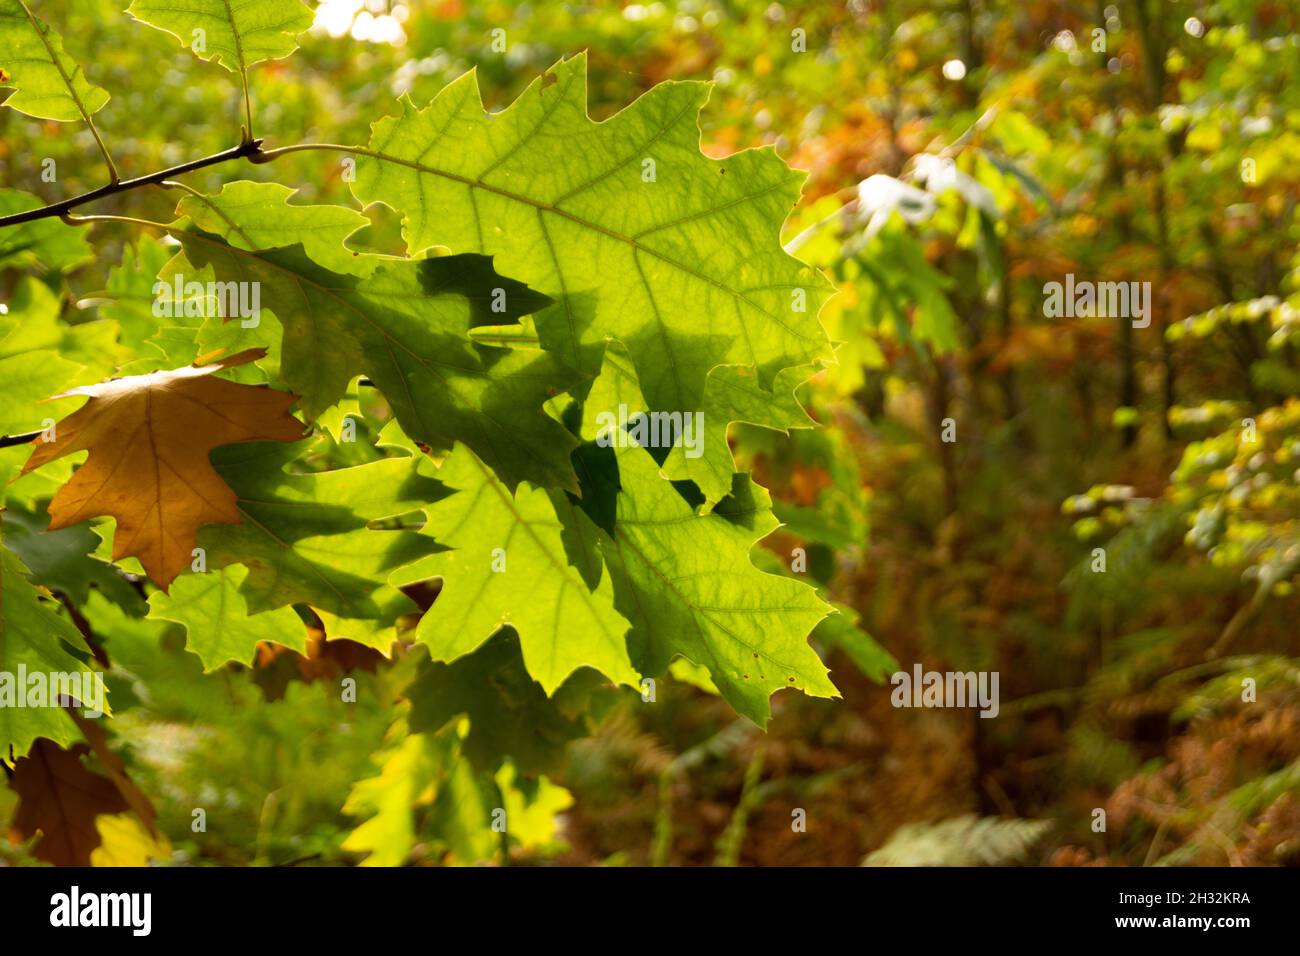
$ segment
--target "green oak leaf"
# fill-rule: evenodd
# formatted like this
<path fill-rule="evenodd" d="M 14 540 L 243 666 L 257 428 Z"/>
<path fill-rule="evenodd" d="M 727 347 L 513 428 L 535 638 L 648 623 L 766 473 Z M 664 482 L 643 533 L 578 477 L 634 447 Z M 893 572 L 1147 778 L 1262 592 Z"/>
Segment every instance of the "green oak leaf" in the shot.
<path fill-rule="evenodd" d="M 729 425 L 738 421 L 787 433 L 792 428 L 807 428 L 815 425 L 794 396 L 794 389 L 814 372 L 812 366 L 797 366 L 779 371 L 771 392 L 761 389 L 751 367 L 728 365 L 714 368 L 708 375 L 703 402 L 695 422 L 689 431 L 690 443 L 686 442 L 686 432 L 675 432 L 679 436 L 663 464 L 664 472 L 670 479 L 694 481 L 711 507 L 731 492 L 735 463 L 728 440 Z M 625 409 L 628 417 L 649 411 L 638 384 L 636 372 L 624 349 L 613 347 L 606 350 L 601 373 L 589 392 L 583 408 L 582 435 L 587 440 L 610 441 L 608 424 L 621 422 L 620 406 Z"/>
<path fill-rule="evenodd" d="M 92 585 L 125 606 L 141 605 L 142 600 L 115 567 L 92 556 L 101 539 L 84 523 L 48 532 L 49 517 L 43 503 L 39 509 L 29 510 L 13 502 L 5 510 L 6 545 L 18 555 L 28 569 L 30 581 L 68 596 L 79 607 L 86 604 Z"/>
<path fill-rule="evenodd" d="M 109 270 L 105 288 L 108 300 L 99 306 L 99 314 L 120 324 L 120 344 L 138 353 L 146 349 L 145 342 L 158 331 L 160 320 L 153 313 L 155 299 L 154 288 L 158 275 L 175 253 L 160 241 L 148 235 L 142 235 L 124 248 L 121 262 Z M 146 353 L 138 359 L 143 370 L 144 364 L 155 360 Z M 136 374 L 133 370 L 122 374 Z"/>
<path fill-rule="evenodd" d="M 37 350 L 58 350 L 68 343 L 65 334 L 70 328 L 59 321 L 62 306 L 59 296 L 45 283 L 31 276 L 21 276 L 0 315 L 0 355 L 9 356 Z"/>
<path fill-rule="evenodd" d="M 0 84 L 16 90 L 3 104 L 29 116 L 58 121 L 88 120 L 109 101 L 109 93 L 88 81 L 81 67 L 64 51 L 61 36 L 35 16 L 26 0 L 0 0 Z"/>
<path fill-rule="evenodd" d="M 43 406 L 37 404 L 62 391 L 68 382 L 80 374 L 84 367 L 69 361 L 53 350 L 36 350 L 0 357 L 0 379 L 4 384 L 5 401 L 0 407 L 0 434 L 16 434 L 39 430 L 60 417 L 57 409 L 64 406 L 65 402 Z"/>
<path fill-rule="evenodd" d="M 396 742 L 376 756 L 380 774 L 355 783 L 342 809 L 349 816 L 367 818 L 354 829 L 342 843 L 342 850 L 366 854 L 361 866 L 398 866 L 406 862 L 417 837 L 415 809 L 429 805 L 437 798 L 448 767 L 456 758 L 456 740 L 453 735 L 407 734 L 400 721 L 389 734 L 402 734 Z"/>
<path fill-rule="evenodd" d="M 390 730 L 391 745 L 376 756 L 381 774 L 355 784 L 343 808 L 347 815 L 367 818 L 342 843 L 343 850 L 367 854 L 361 866 L 397 866 L 407 861 L 417 840 L 430 837 L 449 854 L 448 863 L 469 865 L 497 858 L 501 847 L 500 835 L 492 829 L 492 809 L 500 804 L 489 781 L 481 780 L 468 761 L 460 758 L 460 740 L 452 728 L 438 734 L 407 733 L 401 719 Z"/>
<path fill-rule="evenodd" d="M 93 256 L 84 229 L 68 225 L 54 218 L 46 218 L 0 228 L 0 268 L 41 269 L 64 273 L 91 260 Z M 27 211 L 43 206 L 44 202 L 32 194 L 12 189 L 0 189 L 0 217 Z"/>
<path fill-rule="evenodd" d="M 47 501 L 55 495 L 60 487 L 70 479 L 75 470 L 72 460 L 75 456 L 70 456 L 49 469 L 43 469 L 20 476 L 22 468 L 31 453 L 31 446 L 27 443 L 0 449 L 0 483 L 3 487 L 3 502 L 6 507 L 23 507 L 33 511 L 42 501 Z"/>
<path fill-rule="evenodd" d="M 497 275 L 488 257 L 450 256 L 407 264 L 382 266 L 358 288 L 364 302 L 372 304 L 376 321 L 362 329 L 363 368 L 389 401 L 406 434 L 440 452 L 449 451 L 458 440 L 468 446 L 512 489 L 523 479 L 545 487 L 578 488 L 569 455 L 579 442 L 541 408 L 550 398 L 573 387 L 580 377 L 544 351 L 480 346 L 469 341 L 470 327 L 517 318 L 548 301 L 521 284 Z M 503 314 L 492 313 L 492 299 L 499 290 L 503 295 Z"/>
<path fill-rule="evenodd" d="M 277 354 L 281 379 L 301 398 L 300 409 L 310 420 L 342 397 L 354 373 L 360 347 L 353 333 L 354 311 L 343 298 L 355 289 L 356 279 L 329 271 L 308 258 L 301 244 L 268 251 L 254 251 L 227 242 L 221 236 L 192 227 L 174 233 L 183 245 L 183 255 L 169 263 L 163 274 L 168 279 L 180 273 L 185 281 L 203 282 L 199 271 L 210 269 L 217 282 L 258 283 L 260 308 L 259 325 L 265 322 L 265 311 L 273 313 L 284 333 Z M 232 336 L 245 331 L 260 340 L 262 328 L 244 329 L 240 318 L 228 317 Z M 217 315 L 214 309 L 204 308 L 205 316 Z"/>
<path fill-rule="evenodd" d="M 217 724 L 230 719 L 232 709 L 255 708 L 262 700 L 262 691 L 250 681 L 218 681 L 206 676 L 203 661 L 179 643 L 168 638 L 180 626 L 168 621 L 144 617 L 150 607 L 140 600 L 139 615 L 129 612 L 97 591 L 92 591 L 87 602 L 79 607 L 97 640 L 109 656 L 111 667 L 105 678 L 114 700 L 122 704 L 145 703 L 153 717 L 165 720 Z"/>
<path fill-rule="evenodd" d="M 814 373 L 813 366 L 793 366 L 777 373 L 770 392 L 761 388 L 752 369 L 746 366 L 726 365 L 714 368 L 707 379 L 702 410 L 703 435 L 695 449 L 688 449 L 683 443 L 673 447 L 663 465 L 665 475 L 674 480 L 692 480 L 700 489 L 711 506 L 730 493 L 736 466 L 728 439 L 731 423 L 743 423 L 785 433 L 794 428 L 812 428 L 815 424 L 796 398 L 794 390 Z"/>
<path fill-rule="evenodd" d="M 429 647 L 435 660 L 452 661 L 475 650 L 507 623 L 519 633 L 526 670 L 551 694 L 575 671 L 584 666 L 595 668 L 617 682 L 635 685 L 640 678 L 629 662 L 626 641 L 628 622 L 616 609 L 608 577 L 589 587 L 581 571 L 569 564 L 555 507 L 547 491 L 522 484 L 513 495 L 469 449 L 459 446 L 443 464 L 438 477 L 456 493 L 428 508 L 429 528 L 439 541 L 453 549 L 419 564 L 420 572 L 440 576 L 444 583 L 435 603 L 420 621 L 415 637 Z"/>
<path fill-rule="evenodd" d="M 433 804 L 429 818 L 429 825 L 448 854 L 448 862 L 453 865 L 469 866 L 499 859 L 503 849 L 502 835 L 494 828 L 494 810 L 501 804 L 494 782 L 477 774 L 469 760 L 460 759 L 458 754 L 450 765 L 437 799 Z"/>
<path fill-rule="evenodd" d="M 177 213 L 188 218 L 197 229 L 219 236 L 231 245 L 250 251 L 279 248 L 301 243 L 304 251 L 312 261 L 334 272 L 368 274 L 381 259 L 372 255 L 363 255 L 346 248 L 347 237 L 370 224 L 364 215 L 348 207 L 335 205 L 295 205 L 288 201 L 297 191 L 276 183 L 238 181 L 225 184 L 217 194 L 186 195 L 178 204 Z"/>
<path fill-rule="evenodd" d="M 542 776 L 531 779 L 523 777 L 515 766 L 505 763 L 494 777 L 503 799 L 503 805 L 509 825 L 507 831 L 510 842 L 524 848 L 563 849 L 566 845 L 558 840 L 558 815 L 574 805 L 574 800 L 571 792 Z"/>
<path fill-rule="evenodd" d="M 91 669 L 71 654 L 69 647 L 90 654 L 89 648 L 75 626 L 55 611 L 56 604 L 43 598 L 37 588 L 28 581 L 26 567 L 15 553 L 0 543 L 0 675 L 17 682 L 20 667 L 27 673 L 91 674 Z M 59 706 L 23 706 L 0 705 L 0 762 L 9 762 L 27 753 L 36 738 L 46 738 L 65 746 L 82 737 L 76 725 Z"/>
<path fill-rule="evenodd" d="M 207 296 L 207 283 L 216 281 L 211 269 L 196 270 L 175 249 L 147 236 L 140 237 L 135 248 L 124 249 L 122 262 L 110 271 L 106 290 L 109 301 L 100 306 L 100 314 L 122 323 L 122 344 L 131 348 L 137 357 L 123 366 L 119 374 L 139 374 L 153 369 L 159 355 L 166 366 L 190 364 L 198 356 L 221 350 L 228 354 L 255 347 L 266 348 L 271 355 L 232 371 L 230 379 L 256 385 L 267 381 L 266 370 L 275 372 L 282 329 L 272 313 L 263 310 L 257 329 L 244 329 L 239 322 L 224 323 L 218 298 Z M 170 288 L 171 314 L 154 315 L 159 282 Z M 197 283 L 203 290 L 199 295 L 184 292 L 188 283 Z M 177 299 L 174 286 L 178 277 L 182 284 L 182 295 Z"/>
<path fill-rule="evenodd" d="M 500 113 L 486 113 L 472 72 L 451 83 L 422 111 L 404 97 L 401 116 L 375 122 L 368 149 L 360 152 L 353 192 L 363 203 L 382 202 L 401 212 L 408 249 L 414 254 L 435 245 L 495 256 L 499 268 L 555 300 L 535 318 L 543 346 L 573 367 L 595 375 L 606 340 L 616 337 L 627 346 L 647 399 L 656 410 L 700 408 L 709 370 L 722 363 L 755 367 L 761 388 L 770 388 L 779 370 L 830 356 L 830 344 L 816 314 L 834 287 L 815 270 L 784 252 L 778 230 L 800 195 L 803 174 L 794 172 L 768 148 L 746 150 L 719 161 L 700 153 L 698 115 L 710 92 L 708 83 L 662 82 L 612 118 L 596 124 L 586 114 L 586 55 L 555 65 Z"/>
<path fill-rule="evenodd" d="M 252 348 L 264 348 L 268 353 L 258 360 L 231 371 L 230 379 L 247 384 L 263 384 L 269 381 L 268 375 L 279 379 L 283 328 L 274 312 L 263 305 L 260 287 L 257 302 L 241 298 L 239 305 L 258 306 L 256 321 L 252 327 L 244 327 L 244 318 L 226 317 L 232 300 L 208 284 L 218 280 L 212 267 L 196 268 L 182 252 L 174 256 L 159 273 L 158 282 L 168 286 L 172 305 L 171 314 L 160 318 L 161 326 L 146 344 L 165 355 L 167 363 L 172 365 L 187 364 L 198 356 L 218 353 L 233 354 Z M 245 286 L 241 295 L 251 294 L 251 286 Z"/>
<path fill-rule="evenodd" d="M 719 696 L 719 691 L 708 674 L 707 669 L 681 657 L 677 657 L 670 663 L 669 673 L 674 680 L 692 686 L 705 693 L 715 696 Z"/>
<path fill-rule="evenodd" d="M 96 381 L 100 376 L 61 354 L 60 347 L 74 343 L 71 329 L 58 321 L 60 306 L 56 297 L 43 283 L 30 277 L 23 277 L 6 305 L 7 313 L 0 315 L 0 380 L 3 384 L 5 401 L 0 404 L 0 434 L 16 435 L 42 430 L 55 423 L 75 405 L 75 397 L 48 401 L 72 385 Z M 71 475 L 69 465 L 35 483 L 21 479 L 26 488 L 17 487 L 14 481 L 30 451 L 30 447 L 14 446 L 0 451 L 0 481 L 5 501 L 10 504 L 29 503 L 44 492 L 48 497 Z"/>
<path fill-rule="evenodd" d="M 601 546 L 614 585 L 617 605 L 634 625 L 629 641 L 634 661 L 644 673 L 662 673 L 676 654 L 706 668 L 722 696 L 741 714 L 764 726 L 770 715 L 769 696 L 781 687 L 798 688 L 815 697 L 839 696 L 824 666 L 807 642 L 808 634 L 831 609 L 808 585 L 758 570 L 748 557 L 752 546 L 776 524 L 762 504 L 767 495 L 751 485 L 756 515 L 746 521 L 719 514 L 697 515 L 660 471 L 647 451 L 630 447 L 618 452 L 619 491 L 614 536 L 602 535 Z"/>
<path fill-rule="evenodd" d="M 551 397 L 573 386 L 579 377 L 544 351 L 477 346 L 467 335 L 471 327 L 513 321 L 548 301 L 519 283 L 496 274 L 490 258 L 467 254 L 418 260 L 380 259 L 366 277 L 331 272 L 309 258 L 302 245 L 254 252 L 231 245 L 217 235 L 190 229 L 177 231 L 187 259 L 197 267 L 212 266 L 219 281 L 258 281 L 264 307 L 273 310 L 284 329 L 279 376 L 302 397 L 303 413 L 312 418 L 342 398 L 353 374 L 363 370 L 384 394 L 407 433 L 437 451 L 448 451 L 457 440 L 466 443 L 511 487 L 521 480 L 577 490 L 569 453 L 578 443 L 561 424 L 545 415 L 540 406 Z"/>
<path fill-rule="evenodd" d="M 285 445 L 258 442 L 227 446 L 211 454 L 214 467 L 235 492 L 242 521 L 237 525 L 209 525 L 199 530 L 199 546 L 205 549 L 209 569 L 243 563 L 250 571 L 239 590 L 254 614 L 300 602 L 338 620 L 374 622 L 363 630 L 327 631 L 331 637 L 350 637 L 387 651 L 392 639 L 392 625 L 398 616 L 418 610 L 413 601 L 382 582 L 389 572 L 424 557 L 441 547 L 430 537 L 411 530 L 374 530 L 369 523 L 416 512 L 445 493 L 440 483 L 420 473 L 421 461 L 409 458 L 389 458 L 349 468 L 301 474 L 287 473 L 284 468 L 299 451 Z"/>
<path fill-rule="evenodd" d="M 57 390 L 61 392 L 77 385 L 92 384 L 110 376 L 116 369 L 115 358 L 120 352 L 117 342 L 120 329 L 116 322 L 105 319 L 82 322 L 63 321 L 63 299 L 41 280 L 28 275 L 19 279 L 12 296 L 6 304 L 7 312 L 0 315 L 0 355 L 11 356 L 30 351 L 53 350 L 64 359 L 81 365 L 81 371 L 62 382 Z"/>
<path fill-rule="evenodd" d="M 404 692 L 412 704 L 409 721 L 412 731 L 436 732 L 457 715 L 468 715 L 471 726 L 462 746 L 466 755 L 479 769 L 496 770 L 507 756 L 528 775 L 552 767 L 562 759 L 566 744 L 587 732 L 583 720 L 567 713 L 529 673 L 525 666 L 517 633 L 505 627 L 477 650 L 449 664 L 436 661 L 424 662 L 416 679 Z"/>
<path fill-rule="evenodd" d="M 211 672 L 232 661 L 247 665 L 253 662 L 258 644 L 265 641 L 282 645 L 300 653 L 306 652 L 307 631 L 303 622 L 291 608 L 283 607 L 250 615 L 240 587 L 248 575 L 248 569 L 240 565 L 230 565 L 220 570 L 183 574 L 174 580 L 168 592 L 157 591 L 149 596 L 149 618 L 173 621 L 184 626 L 188 634 L 187 647 L 202 660 L 205 672 Z"/>
<path fill-rule="evenodd" d="M 831 605 L 835 612 L 828 615 L 819 622 L 812 635 L 814 641 L 820 645 L 838 648 L 847 656 L 865 677 L 880 684 L 899 667 L 893 655 L 862 629 L 859 611 L 850 606 L 833 600 Z M 755 565 L 773 574 L 795 575 L 782 558 L 770 551 L 761 549 L 755 552 Z"/>
<path fill-rule="evenodd" d="M 286 57 L 297 49 L 296 36 L 311 27 L 314 14 L 299 0 L 135 0 L 126 12 L 138 21 L 174 36 L 200 59 L 218 63 L 231 72 L 246 73 L 247 68 L 261 61 Z M 201 47 L 195 30 L 203 30 Z"/>

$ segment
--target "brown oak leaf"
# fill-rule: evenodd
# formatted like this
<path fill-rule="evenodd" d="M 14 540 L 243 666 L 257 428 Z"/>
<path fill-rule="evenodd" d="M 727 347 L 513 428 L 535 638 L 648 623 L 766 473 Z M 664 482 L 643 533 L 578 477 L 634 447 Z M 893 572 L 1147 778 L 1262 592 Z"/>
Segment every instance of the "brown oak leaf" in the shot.
<path fill-rule="evenodd" d="M 252 440 L 296 441 L 304 435 L 304 426 L 286 411 L 298 398 L 290 393 L 214 378 L 215 372 L 251 362 L 267 353 L 258 347 L 206 364 L 116 379 L 71 390 L 56 397 L 87 395 L 88 402 L 55 426 L 51 441 L 39 440 L 22 473 L 77 451 L 88 450 L 90 456 L 51 500 L 49 531 L 67 527 L 92 517 L 107 515 L 117 520 L 112 559 L 135 555 L 153 581 L 164 590 L 192 561 L 199 526 L 210 523 L 240 524 L 235 495 L 210 464 L 209 452 L 218 446 Z"/>
<path fill-rule="evenodd" d="M 36 857 L 58 866 L 89 866 L 91 853 L 102 842 L 96 826 L 97 815 L 119 813 L 129 809 L 129 804 L 112 780 L 93 772 L 81 760 L 91 749 L 81 742 L 66 750 L 47 739 L 38 739 L 27 756 L 16 761 L 12 774 L 11 785 L 20 800 L 13 822 L 14 829 L 24 838 L 42 834 L 33 851 Z"/>

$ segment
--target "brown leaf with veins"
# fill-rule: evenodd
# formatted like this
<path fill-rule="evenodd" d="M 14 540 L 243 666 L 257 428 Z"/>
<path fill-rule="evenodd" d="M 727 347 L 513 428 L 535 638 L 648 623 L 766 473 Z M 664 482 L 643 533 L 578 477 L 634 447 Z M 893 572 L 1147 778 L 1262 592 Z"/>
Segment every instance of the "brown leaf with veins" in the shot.
<path fill-rule="evenodd" d="M 48 739 L 39 739 L 33 745 L 28 755 L 15 762 L 10 785 L 21 798 L 12 824 L 22 837 L 30 838 L 39 831 L 42 835 L 33 852 L 37 858 L 58 866 L 89 866 L 91 853 L 102 843 L 95 823 L 98 815 L 119 813 L 129 809 L 128 803 L 112 780 L 93 772 L 82 763 L 81 757 L 91 751 L 83 742 L 65 750 Z"/>
<path fill-rule="evenodd" d="M 240 524 L 235 495 L 210 464 L 209 452 L 218 446 L 252 440 L 296 441 L 303 436 L 304 426 L 286 411 L 298 398 L 290 393 L 218 379 L 212 373 L 260 359 L 267 351 L 258 347 L 207 364 L 126 377 L 71 390 L 56 397 L 87 395 L 88 402 L 55 426 L 53 442 L 39 440 L 22 473 L 77 451 L 88 450 L 90 456 L 51 500 L 49 531 L 107 514 L 117 520 L 112 559 L 136 555 L 152 580 L 164 590 L 191 563 L 199 526 L 211 523 Z"/>

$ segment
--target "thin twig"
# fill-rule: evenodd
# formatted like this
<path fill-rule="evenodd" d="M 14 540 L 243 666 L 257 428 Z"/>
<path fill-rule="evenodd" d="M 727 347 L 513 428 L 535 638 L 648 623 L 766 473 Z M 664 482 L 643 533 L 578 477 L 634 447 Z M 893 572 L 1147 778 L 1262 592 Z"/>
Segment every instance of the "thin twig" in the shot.
<path fill-rule="evenodd" d="M 38 430 L 32 432 L 20 434 L 0 436 L 0 448 L 11 447 L 31 442 L 41 435 L 42 431 Z"/>
<path fill-rule="evenodd" d="M 262 140 L 253 140 L 220 152 L 130 180 L 113 182 L 76 196 L 38 208 L 0 217 L 0 228 L 46 218 L 62 217 L 69 210 L 104 197 L 155 184 L 179 175 L 234 159 L 245 158 L 251 159 L 260 152 Z"/>

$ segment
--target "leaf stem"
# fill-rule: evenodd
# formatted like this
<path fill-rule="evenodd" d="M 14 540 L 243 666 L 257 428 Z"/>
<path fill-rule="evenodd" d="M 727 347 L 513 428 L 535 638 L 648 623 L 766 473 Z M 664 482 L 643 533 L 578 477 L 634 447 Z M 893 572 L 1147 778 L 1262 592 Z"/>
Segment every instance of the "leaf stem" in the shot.
<path fill-rule="evenodd" d="M 211 155 L 130 180 L 115 181 L 82 194 L 51 204 L 11 215 L 0 217 L 0 228 L 46 218 L 61 217 L 69 210 L 107 196 L 162 182 L 178 175 L 234 159 L 252 158 L 259 153 L 262 141 L 255 139 Z"/>
<path fill-rule="evenodd" d="M 223 0 L 227 19 L 231 25 L 241 80 L 245 110 L 246 122 L 241 131 L 241 143 L 252 141 L 253 137 L 253 124 L 248 76 L 248 68 L 243 47 L 241 32 L 236 23 L 230 0 Z"/>
<path fill-rule="evenodd" d="M 319 150 L 345 152 L 374 158 L 385 159 L 384 154 L 363 147 L 329 143 L 300 143 L 275 148 L 268 150 L 259 150 L 256 155 L 250 157 L 250 161 L 257 163 L 263 163 L 270 162 L 282 155 L 294 152 L 310 150 Z"/>
<path fill-rule="evenodd" d="M 200 198 L 206 198 L 206 195 L 201 191 L 182 182 L 174 180 L 163 180 L 157 184 L 166 189 L 177 188 L 187 192 L 191 195 Z"/>
<path fill-rule="evenodd" d="M 240 70 L 243 83 L 243 95 L 246 118 L 246 122 L 241 129 L 241 143 L 253 142 L 254 137 L 251 104 L 248 81 L 247 69 Z"/>
<path fill-rule="evenodd" d="M 52 63 L 62 78 L 70 96 L 90 130 L 104 158 L 110 177 L 111 183 L 116 184 L 121 180 L 113 159 L 94 122 L 52 45 L 39 19 L 32 13 L 25 0 L 18 0 L 31 26 L 40 38 Z"/>
<path fill-rule="evenodd" d="M 119 222 L 159 229 L 171 232 L 175 229 L 168 224 L 133 217 L 113 215 L 100 215 L 76 216 L 65 214 L 59 218 L 67 224 L 75 226 L 87 225 L 99 222 Z"/>

